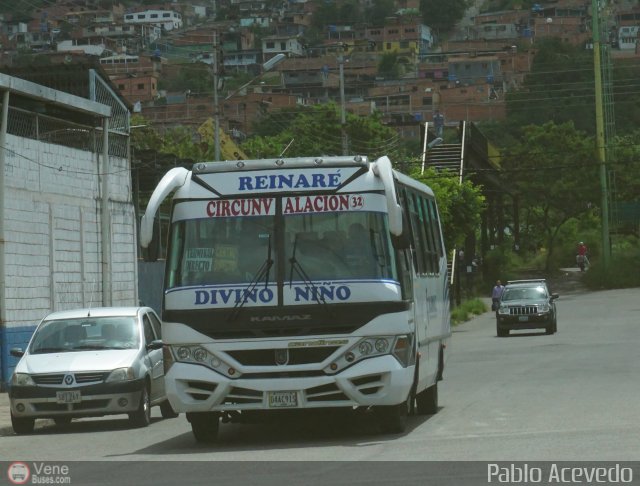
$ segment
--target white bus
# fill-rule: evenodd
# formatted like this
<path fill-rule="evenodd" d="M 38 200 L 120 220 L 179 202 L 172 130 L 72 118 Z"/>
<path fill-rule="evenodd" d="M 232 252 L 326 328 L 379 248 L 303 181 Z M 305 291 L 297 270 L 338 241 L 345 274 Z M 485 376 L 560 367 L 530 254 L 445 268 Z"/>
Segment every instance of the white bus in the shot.
<path fill-rule="evenodd" d="M 362 156 L 199 162 L 189 171 L 181 167 L 170 170 L 155 189 L 141 223 L 140 243 L 147 248 L 152 240 L 154 218 L 162 201 L 173 192 L 162 311 L 167 395 L 175 411 L 185 412 L 197 442 L 216 441 L 221 415 L 236 416 L 253 411 L 342 407 L 372 409 L 384 433 L 403 432 L 409 413 L 432 414 L 438 410 L 437 384 L 442 377 L 447 345 L 451 337 L 446 256 L 436 202 L 431 188 L 394 170 L 387 156 L 372 162 Z"/>

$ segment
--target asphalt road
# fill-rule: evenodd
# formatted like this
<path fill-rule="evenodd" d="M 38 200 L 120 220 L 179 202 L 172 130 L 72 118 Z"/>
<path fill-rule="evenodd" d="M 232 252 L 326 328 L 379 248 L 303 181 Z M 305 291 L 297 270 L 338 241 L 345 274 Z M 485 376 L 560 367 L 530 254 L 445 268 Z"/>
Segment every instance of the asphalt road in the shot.
<path fill-rule="evenodd" d="M 297 484 L 319 484 L 338 468 L 333 461 L 350 461 L 356 481 L 390 484 L 389 470 L 398 478 L 396 468 L 384 468 L 365 481 L 379 465 L 364 466 L 363 461 L 479 461 L 486 463 L 493 461 L 595 461 L 637 461 L 640 456 L 640 359 L 640 289 L 630 289 L 587 293 L 561 293 L 558 308 L 558 334 L 546 335 L 542 332 L 519 331 L 506 338 L 496 338 L 494 315 L 489 312 L 455 328 L 450 357 L 440 389 L 440 410 L 435 416 L 411 417 L 406 434 L 384 436 L 378 432 L 375 420 L 369 415 L 340 414 L 308 415 L 253 424 L 222 424 L 219 444 L 210 447 L 196 444 L 184 416 L 162 421 L 156 409 L 151 427 L 130 430 L 125 417 L 80 420 L 63 429 L 48 424 L 30 436 L 6 435 L 0 438 L 0 457 L 10 461 L 206 461 L 210 465 L 212 461 L 296 461 L 278 465 L 264 463 L 259 471 L 271 471 L 264 479 Z M 487 484 L 485 472 L 480 482 L 466 483 L 460 479 L 479 479 L 477 471 L 464 473 L 460 465 L 454 471 L 441 475 L 439 484 Z M 128 471 L 137 484 L 146 484 L 150 474 L 120 462 L 117 471 Z M 246 467 L 235 465 L 232 477 L 256 475 L 255 463 L 247 462 Z M 332 461 L 313 467 L 314 472 L 326 471 L 318 477 L 297 461 Z M 406 466 L 401 475 L 409 483 L 421 474 Z M 193 481 L 210 477 L 192 462 Z M 82 469 L 101 470 L 108 465 L 88 462 Z M 218 479 L 225 479 L 224 464 L 219 464 Z M 176 484 L 161 481 L 168 476 L 160 475 L 153 484 Z M 247 484 L 239 480 L 232 484 Z"/>

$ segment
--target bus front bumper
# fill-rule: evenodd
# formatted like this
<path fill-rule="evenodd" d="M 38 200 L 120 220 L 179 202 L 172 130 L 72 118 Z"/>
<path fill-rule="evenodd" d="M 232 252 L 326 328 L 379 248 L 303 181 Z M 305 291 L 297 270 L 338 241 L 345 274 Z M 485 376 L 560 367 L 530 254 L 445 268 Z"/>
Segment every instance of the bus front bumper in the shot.
<path fill-rule="evenodd" d="M 361 361 L 335 375 L 296 377 L 272 377 L 273 373 L 265 372 L 265 378 L 259 377 L 260 373 L 252 373 L 252 378 L 229 379 L 204 366 L 184 363 L 174 363 L 165 377 L 167 395 L 175 412 L 198 412 L 236 410 L 303 409 L 314 408 L 349 407 L 395 405 L 405 400 L 413 384 L 415 366 L 403 367 L 393 356 L 387 355 Z"/>

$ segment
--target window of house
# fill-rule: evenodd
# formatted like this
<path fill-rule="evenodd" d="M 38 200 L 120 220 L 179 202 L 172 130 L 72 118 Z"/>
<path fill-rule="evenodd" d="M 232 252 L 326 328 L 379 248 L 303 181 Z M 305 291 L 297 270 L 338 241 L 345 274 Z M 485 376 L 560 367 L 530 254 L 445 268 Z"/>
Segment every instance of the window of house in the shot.
<path fill-rule="evenodd" d="M 432 97 L 423 97 L 422 100 L 422 105 L 425 106 L 431 106 L 432 104 Z"/>
<path fill-rule="evenodd" d="M 138 14 L 137 17 L 139 19 L 144 19 L 146 18 L 146 14 Z"/>
<path fill-rule="evenodd" d="M 125 90 L 125 85 L 123 84 L 118 84 L 118 89 L 121 90 Z"/>
<path fill-rule="evenodd" d="M 387 50 L 391 50 L 392 46 L 393 45 L 389 42 L 387 42 L 386 45 Z"/>
<path fill-rule="evenodd" d="M 274 49 L 275 45 L 275 43 L 273 42 L 266 42 L 266 44 L 265 44 L 267 49 Z"/>
<path fill-rule="evenodd" d="M 163 13 L 163 18 L 167 18 L 171 17 L 171 14 L 169 13 Z"/>
<path fill-rule="evenodd" d="M 138 83 L 137 85 L 137 89 L 139 90 L 143 90 L 145 86 L 144 85 L 143 83 Z"/>
<path fill-rule="evenodd" d="M 400 44 L 400 48 L 405 48 L 405 49 L 409 47 L 409 41 L 401 41 Z"/>
<path fill-rule="evenodd" d="M 126 15 L 125 18 L 127 20 L 133 20 L 134 18 L 134 16 L 132 15 Z"/>
<path fill-rule="evenodd" d="M 158 14 L 151 14 L 150 17 L 153 18 L 158 18 Z"/>
<path fill-rule="evenodd" d="M 396 34 L 398 33 L 398 29 L 389 29 L 388 32 L 390 34 Z"/>

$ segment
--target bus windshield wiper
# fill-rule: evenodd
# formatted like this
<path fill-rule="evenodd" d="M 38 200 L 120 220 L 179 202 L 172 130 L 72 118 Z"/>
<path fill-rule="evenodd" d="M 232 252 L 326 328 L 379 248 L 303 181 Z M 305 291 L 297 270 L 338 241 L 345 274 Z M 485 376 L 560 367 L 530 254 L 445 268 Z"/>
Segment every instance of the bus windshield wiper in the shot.
<path fill-rule="evenodd" d="M 312 288 L 314 299 L 319 304 L 324 304 L 328 310 L 328 304 L 324 298 L 324 296 L 321 296 L 316 286 L 305 271 L 302 266 L 296 258 L 297 245 L 299 233 L 296 233 L 294 240 L 291 258 L 289 259 L 290 265 L 290 279 L 289 286 L 292 287 L 294 269 L 304 283 Z"/>
<path fill-rule="evenodd" d="M 238 316 L 241 309 L 247 301 L 250 294 L 257 286 L 264 276 L 264 283 L 265 289 L 268 287 L 270 270 L 274 263 L 272 257 L 271 234 L 268 235 L 267 255 L 266 259 L 262 263 L 254 277 L 246 288 L 242 292 L 242 298 L 235 303 L 233 311 L 229 317 L 229 320 L 235 320 Z"/>

